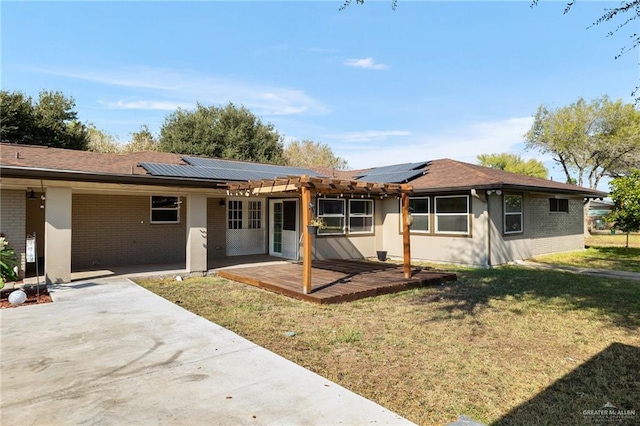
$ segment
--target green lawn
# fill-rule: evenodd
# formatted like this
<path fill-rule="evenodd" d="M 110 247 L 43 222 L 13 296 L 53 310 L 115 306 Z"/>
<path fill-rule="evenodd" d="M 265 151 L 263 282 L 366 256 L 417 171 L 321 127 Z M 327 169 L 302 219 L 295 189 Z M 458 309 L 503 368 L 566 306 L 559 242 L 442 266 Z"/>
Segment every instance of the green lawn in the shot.
<path fill-rule="evenodd" d="M 637 367 L 640 363 L 640 282 L 511 267 L 489 270 L 458 269 L 459 281 L 446 285 L 412 290 L 344 304 L 321 306 L 294 300 L 249 286 L 213 277 L 191 278 L 181 282 L 162 280 L 139 281 L 141 285 L 193 312 L 221 325 L 394 411 L 419 424 L 440 425 L 454 421 L 460 413 L 486 423 L 507 424 L 546 424 L 581 425 L 587 423 L 582 410 L 597 410 L 609 401 L 620 409 L 639 410 L 640 384 Z M 292 338 L 284 334 L 291 331 L 296 334 Z"/>
<path fill-rule="evenodd" d="M 627 238 L 626 234 L 616 233 L 617 234 L 603 233 L 598 234 L 593 234 L 589 237 L 585 239 L 585 245 L 588 247 L 594 246 L 599 247 L 608 246 L 625 247 Z M 629 235 L 629 247 L 633 247 L 640 248 L 640 233 L 633 233 Z"/>
<path fill-rule="evenodd" d="M 640 248 L 632 247 L 628 248 L 620 247 L 599 247 L 591 246 L 583 251 L 555 254 L 540 256 L 531 260 L 542 263 L 574 266 L 581 267 L 599 269 L 616 270 L 634 272 L 640 272 Z"/>

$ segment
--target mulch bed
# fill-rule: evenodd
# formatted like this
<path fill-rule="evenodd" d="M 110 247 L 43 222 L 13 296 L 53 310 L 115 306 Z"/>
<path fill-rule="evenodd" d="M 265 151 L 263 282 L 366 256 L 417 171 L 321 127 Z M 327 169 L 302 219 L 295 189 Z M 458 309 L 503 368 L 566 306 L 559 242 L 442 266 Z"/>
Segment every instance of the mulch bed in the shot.
<path fill-rule="evenodd" d="M 39 292 L 39 299 L 37 295 L 38 286 L 33 285 L 31 286 L 23 286 L 21 289 L 27 294 L 27 298 L 25 302 L 17 307 L 13 305 L 8 301 L 9 293 L 19 289 L 4 289 L 0 291 L 0 309 L 8 308 L 12 308 L 52 302 L 51 296 L 50 296 L 46 285 L 40 285 Z"/>

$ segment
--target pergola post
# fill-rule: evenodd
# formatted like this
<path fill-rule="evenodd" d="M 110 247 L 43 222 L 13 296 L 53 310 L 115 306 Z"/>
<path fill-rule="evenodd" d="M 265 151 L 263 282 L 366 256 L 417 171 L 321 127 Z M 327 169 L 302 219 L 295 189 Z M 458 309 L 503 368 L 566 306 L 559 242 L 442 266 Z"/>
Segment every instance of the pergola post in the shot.
<path fill-rule="evenodd" d="M 407 193 L 403 192 L 401 195 L 402 215 L 403 244 L 403 267 L 404 277 L 407 279 L 411 278 L 411 264 L 410 241 L 409 213 L 409 198 Z"/>
<path fill-rule="evenodd" d="M 308 227 L 311 221 L 311 189 L 305 186 L 301 186 L 302 217 L 303 239 L 303 293 L 308 295 L 311 291 L 312 256 L 312 237 L 309 231 Z"/>

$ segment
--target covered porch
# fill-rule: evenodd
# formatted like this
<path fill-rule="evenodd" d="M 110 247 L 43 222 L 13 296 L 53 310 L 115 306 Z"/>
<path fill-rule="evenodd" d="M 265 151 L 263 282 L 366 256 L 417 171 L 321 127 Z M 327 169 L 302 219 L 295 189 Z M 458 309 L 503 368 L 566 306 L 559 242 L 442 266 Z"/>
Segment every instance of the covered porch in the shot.
<path fill-rule="evenodd" d="M 363 298 L 403 291 L 412 288 L 434 285 L 457 280 L 456 274 L 413 267 L 410 278 L 405 278 L 404 266 L 377 262 L 332 259 L 312 261 L 311 285 L 310 291 L 305 291 L 301 285 L 304 274 L 304 264 L 295 262 L 217 270 L 218 276 L 251 285 L 293 298 L 320 304 L 347 302 Z"/>

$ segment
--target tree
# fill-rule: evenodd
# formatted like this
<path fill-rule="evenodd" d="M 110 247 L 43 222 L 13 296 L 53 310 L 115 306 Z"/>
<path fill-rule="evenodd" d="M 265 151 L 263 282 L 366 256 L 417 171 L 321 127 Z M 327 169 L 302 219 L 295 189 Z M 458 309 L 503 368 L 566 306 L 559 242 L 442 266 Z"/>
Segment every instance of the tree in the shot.
<path fill-rule="evenodd" d="M 282 164 L 283 143 L 282 138 L 271 123 L 265 124 L 245 107 L 237 107 L 230 102 L 225 107 L 205 106 L 198 104 L 195 110 L 191 111 L 180 109 L 166 117 L 160 132 L 159 150 L 168 152 L 262 162 L 276 164 Z"/>
<path fill-rule="evenodd" d="M 113 136 L 96 128 L 93 124 L 90 124 L 88 128 L 89 141 L 87 145 L 87 151 L 106 153 L 118 153 L 122 152 L 122 146 L 117 142 Z"/>
<path fill-rule="evenodd" d="M 568 183 L 574 180 L 579 186 L 583 186 L 586 178 L 590 188 L 597 188 L 600 179 L 604 176 L 616 177 L 626 174 L 633 168 L 640 167 L 640 112 L 632 104 L 625 104 L 620 100 L 613 102 L 607 96 L 588 102 L 581 98 L 576 102 L 566 107 L 551 109 L 544 105 L 540 106 L 536 114 L 531 128 L 525 135 L 527 148 L 538 150 L 551 155 L 554 160 L 562 166 Z"/>
<path fill-rule="evenodd" d="M 158 151 L 159 147 L 159 143 L 158 142 L 150 131 L 147 125 L 143 125 L 138 132 L 131 133 L 131 141 L 123 147 L 123 151 L 128 153 L 132 152 L 149 151 Z"/>
<path fill-rule="evenodd" d="M 336 156 L 328 145 L 310 140 L 304 140 L 302 141 L 292 141 L 285 147 L 283 155 L 286 165 L 297 167 L 309 167 L 313 166 L 326 167 L 341 170 L 346 169 L 348 165 L 347 161 L 340 157 Z"/>
<path fill-rule="evenodd" d="M 78 120 L 75 108 L 75 100 L 71 97 L 67 98 L 61 92 L 53 91 L 41 91 L 37 102 L 20 92 L 0 91 L 0 107 L 1 113 L 0 138 L 2 142 L 37 145 L 80 150 L 86 149 L 89 140 L 87 127 Z"/>
<path fill-rule="evenodd" d="M 629 233 L 640 231 L 640 168 L 631 172 L 629 176 L 619 177 L 615 179 L 610 183 L 611 189 L 611 195 L 614 205 L 612 212 L 607 216 L 607 220 L 614 223 L 614 229 L 619 229 L 627 234 L 626 247 L 629 248 Z"/>
<path fill-rule="evenodd" d="M 482 154 L 477 156 L 478 163 L 483 166 L 515 173 L 547 179 L 548 175 L 548 171 L 542 162 L 532 159 L 525 161 L 520 155 L 508 153 L 504 153 L 496 154 Z"/>

